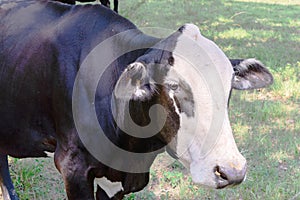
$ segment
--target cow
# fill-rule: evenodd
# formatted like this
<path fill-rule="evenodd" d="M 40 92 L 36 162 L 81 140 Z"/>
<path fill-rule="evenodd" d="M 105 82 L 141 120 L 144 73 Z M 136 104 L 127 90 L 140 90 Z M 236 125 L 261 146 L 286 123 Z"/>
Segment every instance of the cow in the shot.
<path fill-rule="evenodd" d="M 273 82 L 272 74 L 257 59 L 237 59 L 229 60 L 216 44 L 202 36 L 197 26 L 190 24 L 185 24 L 167 38 L 157 38 L 144 34 L 133 23 L 112 11 L 99 5 L 67 5 L 52 1 L 24 0 L 14 1 L 1 1 L 0 8 L 0 183 L 4 199 L 18 199 L 9 174 L 7 155 L 18 158 L 35 157 L 47 157 L 47 152 L 54 152 L 54 162 L 63 179 L 68 199 L 121 199 L 128 193 L 142 190 L 149 182 L 149 169 L 156 156 L 166 150 L 188 168 L 195 183 L 218 189 L 239 184 L 246 178 L 246 160 L 239 152 L 234 140 L 228 117 L 228 103 L 232 89 L 246 90 L 266 87 Z M 96 179 L 98 184 L 95 195 L 93 184 Z"/>
<path fill-rule="evenodd" d="M 74 5 L 75 5 L 76 1 L 77 0 L 53 0 L 56 1 L 69 4 Z M 110 1 L 108 0 L 100 0 L 101 4 L 109 8 L 110 8 Z M 114 0 L 114 11 L 118 13 L 118 0 Z M 89 2 L 93 2 L 96 0 L 78 0 L 78 2 L 84 2 L 82 3 Z"/>

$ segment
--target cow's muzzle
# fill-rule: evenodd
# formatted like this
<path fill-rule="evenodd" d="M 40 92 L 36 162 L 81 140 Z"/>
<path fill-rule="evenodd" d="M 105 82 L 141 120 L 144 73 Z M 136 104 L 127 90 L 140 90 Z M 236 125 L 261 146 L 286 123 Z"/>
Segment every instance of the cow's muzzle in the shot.
<path fill-rule="evenodd" d="M 217 189 L 221 189 L 229 186 L 233 186 L 237 185 L 241 183 L 245 180 L 246 176 L 246 169 L 247 169 L 246 165 L 241 168 L 242 169 L 232 168 L 226 168 L 221 166 L 217 166 L 214 168 L 214 172 L 216 177 Z"/>

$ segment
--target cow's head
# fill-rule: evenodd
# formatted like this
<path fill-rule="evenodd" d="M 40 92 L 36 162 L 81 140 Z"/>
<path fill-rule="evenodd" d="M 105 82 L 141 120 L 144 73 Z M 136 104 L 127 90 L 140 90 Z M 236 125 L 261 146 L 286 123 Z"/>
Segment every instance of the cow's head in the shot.
<path fill-rule="evenodd" d="M 245 179 L 246 171 L 246 160 L 240 153 L 234 140 L 228 116 L 228 102 L 230 97 L 231 89 L 251 89 L 264 87 L 272 83 L 272 76 L 266 68 L 259 62 L 253 59 L 247 60 L 235 60 L 231 63 L 221 50 L 212 42 L 202 36 L 195 25 L 187 24 L 176 33 L 164 40 L 157 46 L 150 50 L 131 64 L 127 68 L 122 74 L 116 86 L 116 98 L 129 98 L 131 102 L 141 105 L 141 109 L 136 108 L 131 117 L 136 121 L 146 115 L 148 121 L 144 126 L 148 123 L 159 124 L 163 121 L 163 125 L 157 136 L 167 144 L 168 152 L 179 159 L 190 170 L 193 182 L 216 188 L 220 188 L 241 183 Z M 148 116 L 149 108 L 155 104 L 160 104 L 165 108 L 166 120 L 161 117 L 161 112 L 157 115 Z"/>

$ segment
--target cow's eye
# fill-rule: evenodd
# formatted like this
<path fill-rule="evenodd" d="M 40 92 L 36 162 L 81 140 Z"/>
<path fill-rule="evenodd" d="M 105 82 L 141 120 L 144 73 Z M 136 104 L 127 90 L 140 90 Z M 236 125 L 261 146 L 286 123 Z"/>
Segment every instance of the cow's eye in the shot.
<path fill-rule="evenodd" d="M 168 85 L 171 90 L 177 90 L 179 86 L 178 85 L 177 83 L 169 83 Z"/>

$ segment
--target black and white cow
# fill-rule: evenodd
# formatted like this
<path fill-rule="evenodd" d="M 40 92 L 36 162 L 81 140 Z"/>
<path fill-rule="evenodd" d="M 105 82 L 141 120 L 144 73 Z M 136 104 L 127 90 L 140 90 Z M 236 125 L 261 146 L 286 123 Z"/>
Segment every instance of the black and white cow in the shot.
<path fill-rule="evenodd" d="M 7 155 L 19 158 L 32 157 L 46 157 L 48 152 L 54 152 L 55 164 L 63 178 L 68 199 L 121 199 L 126 194 L 144 189 L 149 180 L 149 169 L 157 154 L 166 149 L 189 168 L 194 182 L 215 188 L 220 188 L 241 183 L 244 179 L 246 172 L 246 159 L 239 153 L 233 137 L 227 113 L 228 100 L 232 89 L 253 89 L 266 86 L 272 83 L 272 76 L 262 64 L 254 59 L 246 60 L 231 60 L 233 67 L 227 57 L 214 43 L 202 36 L 195 25 L 187 24 L 165 39 L 159 39 L 145 35 L 134 24 L 110 10 L 98 5 L 67 5 L 51 1 L 25 0 L 1 1 L 0 7 L 0 183 L 4 199 L 18 199 L 8 172 Z M 97 130 L 93 123 L 94 117 L 103 131 L 102 140 L 83 133 L 82 129 L 93 134 Z M 147 137 L 148 131 L 135 131 L 145 129 L 150 123 L 155 130 L 160 123 L 157 134 Z M 133 160 L 128 157 L 120 157 L 119 151 L 123 151 L 124 155 L 146 155 Z M 90 62 L 96 64 L 96 68 L 89 68 L 81 73 L 82 66 L 89 66 Z M 96 178 L 99 184 L 95 198 L 93 185 Z M 158 104 L 164 107 L 164 112 L 151 109 Z M 103 65 L 107 65 L 101 76 L 96 73 Z M 105 154 L 108 161 L 97 158 L 98 153 Z M 89 84 L 96 80 L 97 85 L 93 90 Z M 125 129 L 133 121 L 136 128 Z M 109 144 L 122 150 L 107 148 Z M 100 149 L 96 154 L 90 146 Z M 141 137 L 132 136 L 133 131 Z M 197 70 L 202 70 L 202 79 Z M 95 116 L 89 113 L 95 109 Z M 105 48 L 98 49 L 102 44 Z M 147 169 L 139 171 L 140 167 Z M 212 69 L 212 73 L 205 73 Z"/>

